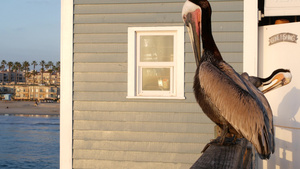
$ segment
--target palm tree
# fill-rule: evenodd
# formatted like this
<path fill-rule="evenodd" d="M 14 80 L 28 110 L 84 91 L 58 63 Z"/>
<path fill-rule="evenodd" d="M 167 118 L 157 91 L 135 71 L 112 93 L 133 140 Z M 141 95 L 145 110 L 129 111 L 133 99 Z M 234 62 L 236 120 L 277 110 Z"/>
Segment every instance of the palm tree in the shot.
<path fill-rule="evenodd" d="M 36 73 L 36 69 L 35 68 L 38 64 L 36 61 L 32 61 L 31 65 L 33 65 L 33 75 L 34 75 L 33 80 L 35 84 L 35 75 L 38 73 Z M 35 72 L 35 73 L 34 73 L 34 72 Z"/>
<path fill-rule="evenodd" d="M 51 86 L 51 78 L 53 70 L 54 69 L 50 69 L 48 70 L 49 74 L 49 83 Z"/>
<path fill-rule="evenodd" d="M 7 63 L 5 60 L 2 60 L 1 62 L 2 70 L 3 72 Z"/>
<path fill-rule="evenodd" d="M 59 61 L 57 62 L 56 63 L 56 67 L 59 73 L 60 71 L 60 61 Z"/>
<path fill-rule="evenodd" d="M 10 62 L 7 63 L 7 66 L 10 68 L 8 69 L 9 71 L 8 81 L 11 82 L 11 68 L 13 67 L 14 63 L 10 61 Z"/>
<path fill-rule="evenodd" d="M 40 66 L 42 66 L 41 71 L 42 85 L 44 83 L 43 80 L 43 76 L 45 64 L 45 61 L 43 59 L 40 63 Z"/>
<path fill-rule="evenodd" d="M 52 61 L 48 61 L 48 63 L 47 64 L 49 65 L 49 69 L 50 67 L 52 70 L 54 65 Z"/>
<path fill-rule="evenodd" d="M 29 67 L 30 66 L 29 62 L 25 61 L 23 63 L 23 67 L 25 71 L 25 85 L 27 83 L 27 79 Z"/>
<path fill-rule="evenodd" d="M 2 77 L 2 85 L 4 85 L 4 72 L 6 64 L 7 64 L 5 60 L 2 60 L 1 64 L 1 68 L 3 72 Z"/>
<path fill-rule="evenodd" d="M 18 76 L 21 70 L 22 65 L 21 64 L 20 62 L 16 62 L 14 63 L 15 67 L 15 69 L 16 71 L 17 69 L 16 74 L 17 81 L 15 81 L 15 84 L 17 84 L 19 80 L 19 77 Z"/>
<path fill-rule="evenodd" d="M 36 69 L 35 71 L 34 69 L 31 73 L 31 75 L 35 76 L 34 77 L 33 80 L 34 85 L 36 82 L 36 78 L 35 77 L 37 73 Z"/>

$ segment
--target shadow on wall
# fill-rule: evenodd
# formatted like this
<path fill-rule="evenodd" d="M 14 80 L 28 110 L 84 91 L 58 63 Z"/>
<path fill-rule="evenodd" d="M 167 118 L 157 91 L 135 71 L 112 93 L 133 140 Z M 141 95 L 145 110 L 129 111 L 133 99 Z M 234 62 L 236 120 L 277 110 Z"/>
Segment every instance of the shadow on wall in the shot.
<path fill-rule="evenodd" d="M 298 114 L 300 106 L 300 90 L 295 87 L 293 87 L 283 98 L 281 102 L 278 107 L 278 116 L 274 116 L 275 136 L 275 152 L 268 161 L 264 160 L 263 162 L 264 166 L 268 169 L 285 169 L 289 168 L 291 169 L 298 168 L 300 165 L 300 123 L 295 116 L 300 116 L 300 114 Z"/>

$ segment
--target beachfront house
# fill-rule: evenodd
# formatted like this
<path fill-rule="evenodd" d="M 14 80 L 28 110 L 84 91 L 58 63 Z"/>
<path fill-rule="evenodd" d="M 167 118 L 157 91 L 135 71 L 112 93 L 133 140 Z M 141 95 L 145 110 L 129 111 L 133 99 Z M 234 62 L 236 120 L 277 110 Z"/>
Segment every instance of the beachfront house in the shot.
<path fill-rule="evenodd" d="M 193 78 L 196 67 L 192 49 L 186 29 L 183 24 L 181 16 L 181 10 L 185 0 L 117 0 L 113 1 L 101 0 L 62 0 L 61 13 L 61 93 L 60 168 L 66 169 L 77 168 L 170 168 L 189 168 L 198 158 L 202 149 L 214 136 L 214 125 L 203 113 L 195 101 L 192 88 Z M 251 75 L 258 75 L 258 24 L 257 0 L 210 0 L 213 9 L 212 24 L 213 34 L 217 44 L 225 60 L 230 64 L 240 73 L 246 71 Z M 285 166 L 299 164 L 295 160 L 297 153 L 280 145 L 274 154 L 275 161 L 270 166 L 280 165 Z M 277 127 L 277 131 L 284 132 L 285 128 Z M 294 140 L 288 144 L 295 145 Z M 283 150 L 287 156 L 282 157 Z M 280 136 L 277 141 L 285 138 Z M 267 162 L 259 165 L 267 165 Z"/>

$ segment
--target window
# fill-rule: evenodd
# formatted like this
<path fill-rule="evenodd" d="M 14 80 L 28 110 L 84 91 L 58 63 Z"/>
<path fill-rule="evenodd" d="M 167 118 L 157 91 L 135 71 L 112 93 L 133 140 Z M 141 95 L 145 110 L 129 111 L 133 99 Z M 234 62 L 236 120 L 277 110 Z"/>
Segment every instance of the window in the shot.
<path fill-rule="evenodd" d="M 128 28 L 128 93 L 127 98 L 148 98 L 179 99 L 184 99 L 184 26 L 178 27 L 132 27 Z"/>

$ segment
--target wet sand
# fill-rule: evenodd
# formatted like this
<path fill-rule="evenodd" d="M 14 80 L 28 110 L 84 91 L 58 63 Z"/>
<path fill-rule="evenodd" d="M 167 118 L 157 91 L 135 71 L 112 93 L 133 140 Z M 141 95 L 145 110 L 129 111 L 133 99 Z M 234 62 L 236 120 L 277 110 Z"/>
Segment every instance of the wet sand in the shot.
<path fill-rule="evenodd" d="M 29 116 L 39 116 L 37 115 L 46 116 L 59 116 L 60 112 L 60 103 L 38 103 L 38 105 L 36 107 L 34 101 L 0 101 L 0 115 L 10 115 Z"/>

